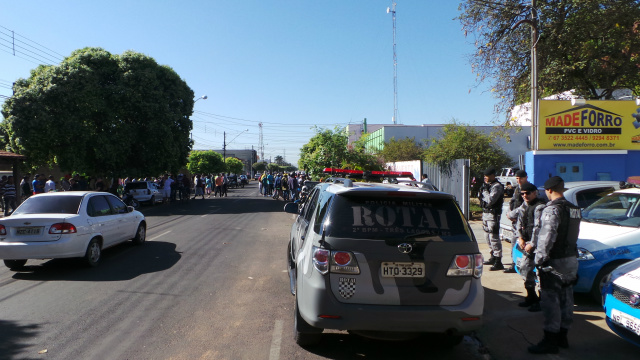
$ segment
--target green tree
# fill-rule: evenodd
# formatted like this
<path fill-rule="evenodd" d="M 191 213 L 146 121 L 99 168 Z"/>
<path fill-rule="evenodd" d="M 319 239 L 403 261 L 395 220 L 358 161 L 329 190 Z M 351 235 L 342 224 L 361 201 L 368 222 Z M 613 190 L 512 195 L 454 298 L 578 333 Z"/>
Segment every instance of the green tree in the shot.
<path fill-rule="evenodd" d="M 185 165 L 192 145 L 189 135 L 192 128 L 193 91 L 170 67 L 158 65 L 153 58 L 130 50 L 118 56 L 99 48 L 85 48 L 75 51 L 56 66 L 40 66 L 33 70 L 29 78 L 17 80 L 14 86 L 15 95 L 5 101 L 1 110 L 5 119 L 1 125 L 5 132 L 6 149 L 26 156 L 31 167 L 57 165 L 64 171 L 76 171 L 90 174 L 143 176 L 177 170 Z"/>
<path fill-rule="evenodd" d="M 274 162 L 279 165 L 284 165 L 284 160 L 283 156 L 279 155 L 277 155 L 276 157 L 275 155 Z"/>
<path fill-rule="evenodd" d="M 631 88 L 636 95 L 640 95 L 640 77 L 637 72 L 640 61 L 640 0 L 538 0 L 536 4 L 538 19 L 539 38 L 536 43 L 538 52 L 538 79 L 539 93 L 544 96 L 575 89 L 576 93 L 590 99 L 610 99 L 615 89 Z M 459 7 L 461 24 L 466 35 L 473 35 L 478 50 L 471 58 L 472 68 L 480 81 L 490 78 L 497 98 L 502 100 L 496 110 L 501 111 L 510 109 L 513 105 L 530 101 L 530 49 L 532 45 L 529 25 L 514 27 L 517 22 L 531 17 L 531 0 L 463 0 Z"/>
<path fill-rule="evenodd" d="M 345 168 L 357 170 L 367 170 L 371 171 L 378 170 L 384 170 L 385 164 L 383 159 L 373 154 L 366 153 L 365 147 L 369 134 L 364 134 L 356 141 L 347 147 L 346 159 L 342 163 L 342 167 Z"/>
<path fill-rule="evenodd" d="M 225 159 L 226 160 L 226 164 L 227 172 L 234 174 L 239 174 L 242 172 L 244 165 L 241 160 L 238 159 L 234 157 L 230 157 Z"/>
<path fill-rule="evenodd" d="M 217 152 L 209 150 L 203 151 L 195 150 L 190 153 L 186 167 L 189 172 L 193 174 L 217 174 L 226 171 L 226 167 L 222 159 L 222 155 Z"/>
<path fill-rule="evenodd" d="M 280 171 L 280 166 L 278 164 L 274 163 L 269 163 L 267 166 L 267 170 L 271 172 L 276 172 Z"/>
<path fill-rule="evenodd" d="M 299 168 L 316 177 L 321 176 L 323 169 L 328 167 L 335 168 L 343 167 L 346 164 L 352 163 L 353 158 L 353 154 L 349 154 L 348 147 L 348 137 L 343 127 L 337 127 L 332 130 L 315 127 L 316 134 L 301 149 L 300 158 L 298 162 Z"/>
<path fill-rule="evenodd" d="M 395 138 L 391 138 L 389 142 L 384 144 L 384 148 L 379 155 L 383 157 L 386 162 L 407 161 L 421 159 L 424 149 L 420 145 L 415 142 L 415 137 L 411 138 L 407 138 L 396 140 Z"/>
<path fill-rule="evenodd" d="M 423 159 L 429 163 L 437 165 L 445 171 L 450 171 L 450 167 L 453 160 L 458 159 L 470 159 L 471 163 L 470 170 L 472 174 L 477 174 L 491 166 L 499 168 L 511 165 L 513 162 L 509 156 L 496 142 L 491 136 L 485 134 L 466 124 L 462 124 L 454 121 L 444 126 L 441 138 L 433 138 L 430 142 L 428 148 L 425 150 Z"/>
<path fill-rule="evenodd" d="M 267 167 L 267 163 L 263 161 L 261 162 L 257 162 L 252 165 L 252 167 L 255 171 L 259 172 L 263 172 L 265 171 Z"/>

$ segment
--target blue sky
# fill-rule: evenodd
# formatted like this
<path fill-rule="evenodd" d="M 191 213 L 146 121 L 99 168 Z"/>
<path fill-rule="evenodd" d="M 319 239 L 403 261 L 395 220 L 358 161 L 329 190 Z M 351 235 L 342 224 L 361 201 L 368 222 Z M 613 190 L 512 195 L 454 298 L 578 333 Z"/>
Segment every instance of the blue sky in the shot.
<path fill-rule="evenodd" d="M 26 56 L 13 56 L 10 46 L 11 31 L 16 32 L 16 39 L 35 42 L 34 46 L 48 48 L 54 64 L 76 49 L 88 46 L 101 47 L 114 54 L 134 50 L 155 58 L 158 63 L 170 66 L 183 78 L 198 96 L 207 95 L 209 99 L 196 101 L 193 114 L 195 149 L 221 148 L 225 131 L 229 149 L 259 148 L 259 123 L 263 124 L 264 158 L 282 155 L 288 162 L 297 163 L 300 148 L 314 135 L 313 125 L 330 128 L 360 123 L 366 118 L 369 124 L 391 124 L 393 113 L 393 66 L 392 15 L 385 12 L 392 2 L 384 0 L 321 0 L 143 1 L 39 1 L 0 0 L 0 95 L 11 96 L 10 83 L 26 76 L 39 62 Z M 491 125 L 497 120 L 492 108 L 497 101 L 486 90 L 490 84 L 477 85 L 468 60 L 469 53 L 474 52 L 473 39 L 464 37 L 460 23 L 454 19 L 458 14 L 458 1 L 413 0 L 409 1 L 397 0 L 397 46 L 398 122 L 409 125 L 449 123 L 452 119 L 475 125 Z"/>

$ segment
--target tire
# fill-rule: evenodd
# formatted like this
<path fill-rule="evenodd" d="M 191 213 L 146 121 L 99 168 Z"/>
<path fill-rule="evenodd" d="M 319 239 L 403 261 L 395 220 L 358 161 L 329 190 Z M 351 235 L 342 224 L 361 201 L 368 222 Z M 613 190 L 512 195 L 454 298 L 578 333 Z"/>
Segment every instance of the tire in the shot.
<path fill-rule="evenodd" d="M 144 223 L 140 223 L 137 229 L 135 236 L 132 240 L 135 245 L 143 245 L 146 240 L 146 227 Z"/>
<path fill-rule="evenodd" d="M 4 260 L 4 262 L 5 266 L 9 268 L 11 270 L 17 270 L 23 268 L 27 261 L 28 260 L 24 260 L 20 259 L 22 260 Z"/>
<path fill-rule="evenodd" d="M 297 303 L 297 299 L 296 297 L 294 308 L 294 325 L 293 329 L 294 333 L 294 339 L 297 344 L 302 347 L 310 347 L 319 344 L 321 340 L 322 333 L 322 329 L 315 328 L 308 324 L 301 316 L 298 309 Z"/>
<path fill-rule="evenodd" d="M 591 297 L 599 304 L 602 304 L 602 295 L 601 293 L 605 278 L 617 267 L 624 262 L 618 262 L 616 263 L 610 263 L 604 266 L 598 273 L 594 279 L 594 284 L 593 282 L 592 288 L 590 292 Z"/>
<path fill-rule="evenodd" d="M 140 203 L 137 200 L 133 199 L 131 201 L 131 207 L 132 205 L 135 210 L 136 210 L 140 207 Z"/>
<path fill-rule="evenodd" d="M 83 259 L 86 265 L 90 267 L 97 267 L 101 259 L 101 247 L 100 242 L 96 237 L 89 242 L 85 255 Z"/>

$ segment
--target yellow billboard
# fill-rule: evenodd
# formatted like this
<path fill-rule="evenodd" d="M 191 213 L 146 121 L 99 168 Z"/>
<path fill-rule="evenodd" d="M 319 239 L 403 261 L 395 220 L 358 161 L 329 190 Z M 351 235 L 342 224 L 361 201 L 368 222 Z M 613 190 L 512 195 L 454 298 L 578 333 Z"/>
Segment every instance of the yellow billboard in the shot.
<path fill-rule="evenodd" d="M 640 108 L 635 101 L 588 101 L 584 104 L 571 105 L 571 101 L 547 100 L 541 100 L 539 104 L 539 127 L 538 148 L 544 150 L 640 150 Z"/>

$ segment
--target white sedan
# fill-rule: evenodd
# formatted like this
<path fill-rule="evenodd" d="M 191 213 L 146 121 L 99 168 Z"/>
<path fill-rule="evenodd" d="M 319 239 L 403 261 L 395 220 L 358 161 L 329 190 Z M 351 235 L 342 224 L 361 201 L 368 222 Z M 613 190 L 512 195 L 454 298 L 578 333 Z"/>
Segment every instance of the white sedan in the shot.
<path fill-rule="evenodd" d="M 0 257 L 9 269 L 18 269 L 24 266 L 28 259 L 81 258 L 90 266 L 97 266 L 101 258 L 102 250 L 131 239 L 136 244 L 143 244 L 146 238 L 146 222 L 143 214 L 124 204 L 117 196 L 104 192 L 76 191 L 54 192 L 35 195 L 28 198 L 8 217 L 0 219 Z"/>

